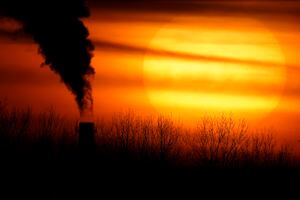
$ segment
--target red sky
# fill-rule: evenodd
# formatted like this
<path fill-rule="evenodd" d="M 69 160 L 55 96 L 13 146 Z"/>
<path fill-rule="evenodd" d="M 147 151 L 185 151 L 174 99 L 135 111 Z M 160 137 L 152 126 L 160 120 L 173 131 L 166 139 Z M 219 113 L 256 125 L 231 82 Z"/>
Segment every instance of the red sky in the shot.
<path fill-rule="evenodd" d="M 105 4 L 101 5 L 91 4 L 91 17 L 84 21 L 90 31 L 90 37 L 96 45 L 93 62 L 96 73 L 93 82 L 95 116 L 108 116 L 121 110 L 132 109 L 141 114 L 158 113 L 167 113 L 180 118 L 187 124 L 192 124 L 203 115 L 209 114 L 230 113 L 238 118 L 246 118 L 253 127 L 273 127 L 281 138 L 292 143 L 296 149 L 300 148 L 299 140 L 300 124 L 298 120 L 300 116 L 300 57 L 299 15 L 300 4 L 295 1 L 229 1 L 173 1 L 144 1 L 138 3 L 124 4 Z M 56 75 L 46 67 L 39 67 L 43 60 L 37 52 L 38 46 L 27 36 L 21 33 L 13 34 L 21 26 L 12 20 L 0 19 L 0 98 L 6 98 L 11 105 L 22 106 L 30 105 L 36 110 L 41 110 L 51 106 L 55 107 L 59 113 L 69 116 L 78 116 L 77 108 L 73 97 Z"/>

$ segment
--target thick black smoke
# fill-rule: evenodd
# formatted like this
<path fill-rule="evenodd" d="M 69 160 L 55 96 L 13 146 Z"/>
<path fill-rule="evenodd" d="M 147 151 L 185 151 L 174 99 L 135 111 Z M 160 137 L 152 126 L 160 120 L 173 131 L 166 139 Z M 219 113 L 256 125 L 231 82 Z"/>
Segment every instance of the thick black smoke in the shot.
<path fill-rule="evenodd" d="M 0 0 L 0 17 L 9 17 L 19 21 L 23 24 L 23 28 L 25 32 L 31 35 L 35 42 L 39 43 L 39 51 L 45 58 L 45 64 L 60 76 L 62 80 L 71 92 L 75 95 L 77 103 L 81 113 L 92 108 L 92 94 L 91 85 L 88 77 L 94 74 L 94 70 L 91 66 L 91 54 L 94 48 L 92 43 L 88 38 L 89 33 L 80 18 L 89 17 L 89 12 L 85 4 L 84 0 Z"/>

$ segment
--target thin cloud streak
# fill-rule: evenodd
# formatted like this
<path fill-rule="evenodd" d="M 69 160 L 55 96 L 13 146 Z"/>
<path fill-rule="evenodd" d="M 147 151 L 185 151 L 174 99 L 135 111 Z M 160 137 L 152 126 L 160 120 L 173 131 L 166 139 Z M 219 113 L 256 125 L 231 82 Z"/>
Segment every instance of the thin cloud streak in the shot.
<path fill-rule="evenodd" d="M 212 82 L 212 80 L 203 78 L 199 78 L 198 80 L 191 80 L 187 78 L 185 79 L 180 79 L 176 84 L 171 80 L 162 80 L 149 82 L 138 77 L 126 77 L 120 76 L 98 75 L 94 83 L 96 88 L 99 87 L 103 88 L 104 87 L 114 88 L 135 89 L 158 90 L 165 90 L 194 92 L 196 93 L 200 92 L 211 93 L 226 93 L 244 95 L 254 95 L 273 96 L 278 94 L 279 85 L 272 85 L 259 83 L 255 82 L 251 83 L 251 87 L 249 87 L 249 81 L 239 81 L 238 83 L 234 81 L 230 81 L 222 82 L 224 81 L 216 82 Z M 299 89 L 294 91 L 287 91 L 291 94 L 288 94 L 294 96 L 300 93 Z"/>
<path fill-rule="evenodd" d="M 165 50 L 145 48 L 146 47 L 135 46 L 124 44 L 114 42 L 110 42 L 102 40 L 98 40 L 94 41 L 96 48 L 96 49 L 101 50 L 121 52 L 136 54 L 146 54 L 155 56 L 166 57 L 171 57 L 179 59 L 193 60 L 198 61 L 215 62 L 232 63 L 246 65 L 250 65 L 262 67 L 282 67 L 283 65 L 282 64 L 278 63 L 259 61 L 253 60 L 243 60 L 234 58 L 222 57 L 202 55 L 195 54 L 191 54 L 179 52 L 174 52 Z M 284 65 L 285 66 L 289 68 L 289 70 L 298 71 L 300 71 L 300 66 L 296 65 Z"/>
<path fill-rule="evenodd" d="M 89 0 L 89 4 L 93 7 L 98 9 L 116 11 L 140 12 L 169 13 L 174 13 L 205 14 L 203 13 L 212 14 L 240 14 L 247 15 L 251 14 L 256 15 L 269 15 L 267 16 L 282 15 L 289 16 L 300 17 L 300 3 L 296 1 L 282 1 L 284 0 L 268 1 L 269 0 L 261 1 L 256 0 L 248 1 L 226 0 L 221 1 L 219 0 L 150 0 L 128 0 L 124 1 L 116 0 L 105 1 L 101 0 Z"/>
<path fill-rule="evenodd" d="M 19 44 L 22 43 L 26 44 L 26 43 L 30 44 L 34 44 L 34 42 L 30 36 L 22 31 L 17 30 L 15 31 L 10 31 L 3 29 L 2 30 L 0 25 L 0 39 L 2 38 L 1 42 L 14 42 Z"/>

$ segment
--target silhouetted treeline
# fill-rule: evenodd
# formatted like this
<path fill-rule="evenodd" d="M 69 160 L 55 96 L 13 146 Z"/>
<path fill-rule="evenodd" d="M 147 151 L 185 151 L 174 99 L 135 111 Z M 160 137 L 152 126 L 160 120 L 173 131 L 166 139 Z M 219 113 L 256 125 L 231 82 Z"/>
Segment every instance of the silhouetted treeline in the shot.
<path fill-rule="evenodd" d="M 136 115 L 131 111 L 113 115 L 112 120 L 97 120 L 96 125 L 96 151 L 93 159 L 100 161 L 125 163 L 136 162 L 143 165 L 151 164 L 178 167 L 190 167 L 194 168 L 203 167 L 208 168 L 281 167 L 291 167 L 294 163 L 294 154 L 287 145 L 279 145 L 273 133 L 265 131 L 253 133 L 249 131 L 246 122 L 242 120 L 238 121 L 224 115 L 217 117 L 207 117 L 200 119 L 197 127 L 189 129 L 168 117 L 158 116 L 150 116 L 146 117 Z M 78 121 L 65 119 L 59 115 L 52 109 L 38 113 L 33 113 L 31 109 L 8 108 L 4 103 L 0 103 L 0 154 L 5 157 L 31 156 L 35 159 L 66 159 L 79 157 L 78 146 Z"/>
<path fill-rule="evenodd" d="M 292 151 L 288 146 L 279 144 L 272 132 L 265 131 L 254 133 L 248 130 L 246 122 L 242 120 L 238 121 L 226 116 L 200 118 L 197 128 L 186 128 L 180 123 L 170 118 L 162 116 L 140 116 L 131 111 L 116 114 L 109 120 L 96 120 L 96 149 L 92 156 L 81 154 L 78 144 L 78 121 L 65 118 L 58 114 L 52 109 L 37 113 L 28 108 L 26 109 L 12 108 L 1 101 L 0 106 L 0 174 L 1 180 L 0 197 L 4 196 L 5 192 L 11 195 L 10 199 L 27 197 L 32 199 L 32 195 L 38 199 L 94 199 L 93 194 L 103 198 L 104 193 L 111 196 L 116 195 L 121 191 L 127 191 L 127 194 L 136 194 L 128 192 L 137 189 L 149 194 L 162 192 L 175 195 L 174 190 L 181 191 L 185 186 L 188 190 L 194 186 L 198 196 L 212 189 L 216 190 L 220 189 L 243 186 L 255 181 L 255 186 L 269 186 L 273 188 L 279 185 L 287 186 L 290 178 L 297 180 L 299 169 Z M 18 192 L 8 192 L 5 186 Z"/>

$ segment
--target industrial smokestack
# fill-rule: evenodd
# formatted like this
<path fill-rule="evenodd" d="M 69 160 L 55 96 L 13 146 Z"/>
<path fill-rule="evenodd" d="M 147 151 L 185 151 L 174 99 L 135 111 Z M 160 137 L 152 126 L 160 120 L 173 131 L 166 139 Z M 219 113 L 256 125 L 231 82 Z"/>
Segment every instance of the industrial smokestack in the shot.
<path fill-rule="evenodd" d="M 61 80 L 74 95 L 79 109 L 81 118 L 90 118 L 93 113 L 93 106 L 92 89 L 90 81 L 90 77 L 94 75 L 95 72 L 91 65 L 92 52 L 94 49 L 92 42 L 88 39 L 89 33 L 80 18 L 89 17 L 89 11 L 85 4 L 85 0 L 0 0 L 0 17 L 9 17 L 21 22 L 22 26 L 24 32 L 31 35 L 33 39 L 39 46 L 39 52 L 44 58 L 44 64 L 48 66 L 51 70 L 59 75 Z M 93 151 L 95 147 L 94 123 L 90 122 L 81 122 L 79 125 L 79 144 L 82 151 L 87 153 Z"/>
<path fill-rule="evenodd" d="M 95 151 L 96 146 L 95 139 L 95 126 L 94 122 L 80 122 L 79 125 L 79 145 L 80 151 L 83 155 L 84 156 L 93 155 Z"/>

